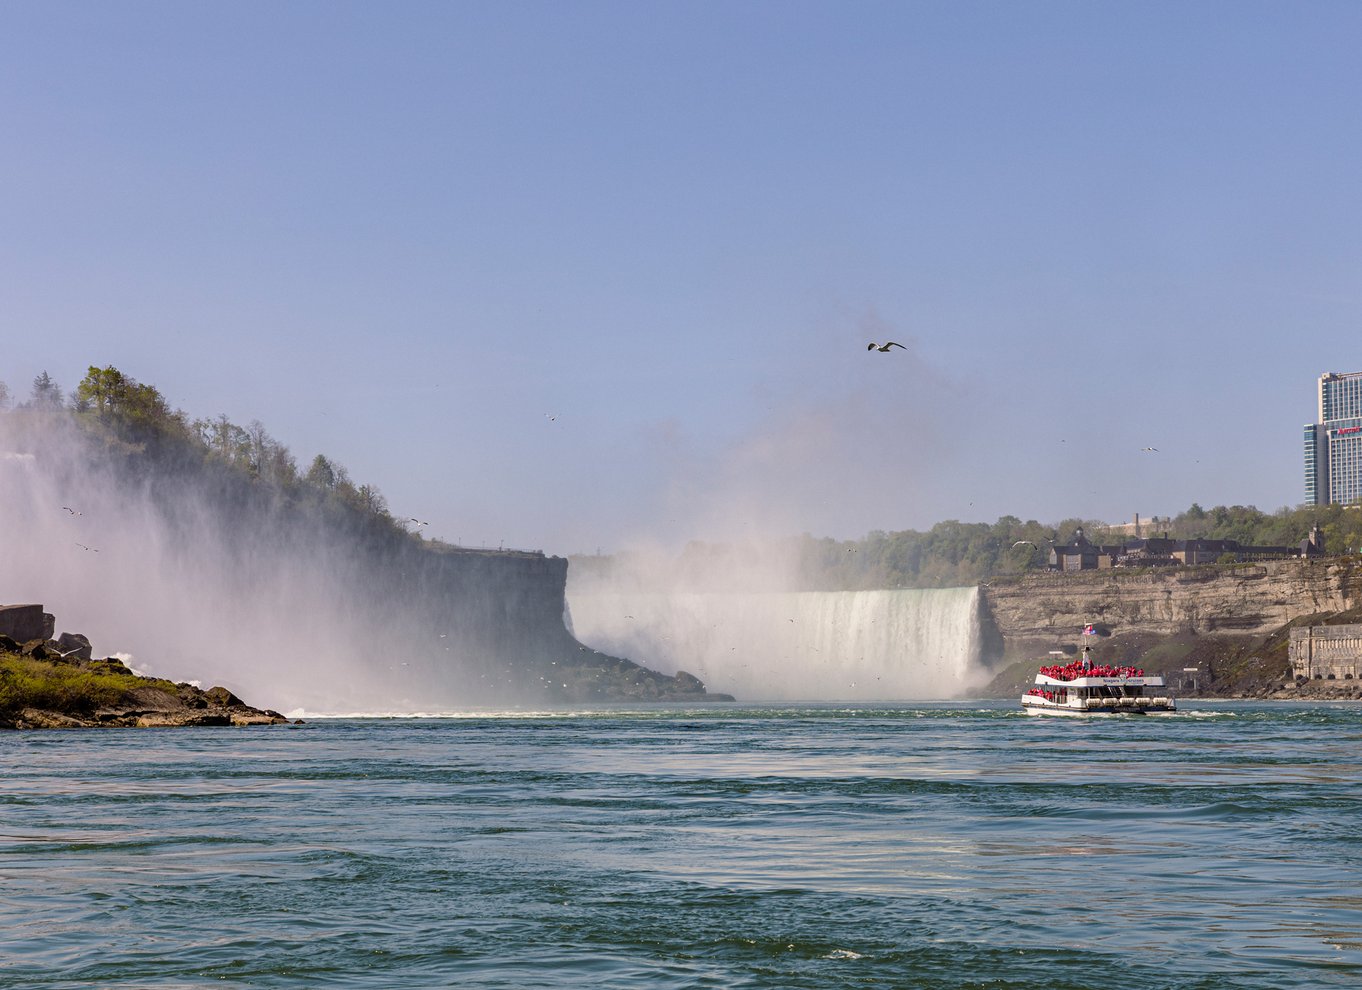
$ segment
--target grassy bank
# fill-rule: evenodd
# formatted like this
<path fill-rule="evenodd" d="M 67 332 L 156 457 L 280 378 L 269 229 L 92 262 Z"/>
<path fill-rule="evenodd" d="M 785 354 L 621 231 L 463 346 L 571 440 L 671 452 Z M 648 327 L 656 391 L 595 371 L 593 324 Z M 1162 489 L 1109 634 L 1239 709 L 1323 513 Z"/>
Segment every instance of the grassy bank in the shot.
<path fill-rule="evenodd" d="M 177 688 L 173 682 L 136 676 L 115 661 L 96 661 L 80 664 L 35 659 L 12 653 L 0 653 L 0 715 L 11 715 L 28 708 L 78 715 L 88 715 L 99 709 L 127 703 L 132 689 L 151 687 L 175 695 Z"/>

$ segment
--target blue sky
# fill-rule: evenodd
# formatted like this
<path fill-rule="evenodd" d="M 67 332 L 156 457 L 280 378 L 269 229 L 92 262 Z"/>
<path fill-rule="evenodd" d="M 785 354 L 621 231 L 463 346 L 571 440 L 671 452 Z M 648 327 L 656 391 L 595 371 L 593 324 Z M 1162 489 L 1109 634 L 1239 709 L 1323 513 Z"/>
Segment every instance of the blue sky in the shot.
<path fill-rule="evenodd" d="M 118 366 L 194 416 L 258 419 L 305 464 L 323 451 L 446 540 L 572 552 L 799 531 L 845 538 L 960 519 L 1089 517 L 1114 521 L 1224 502 L 1273 509 L 1302 501 L 1301 425 L 1314 417 L 1314 381 L 1323 371 L 1361 371 L 1362 247 L 1361 6 L 1344 3 L 19 3 L 0 2 L 0 377 L 18 394 L 44 369 L 69 390 L 92 364 Z M 864 346 L 889 337 L 909 346 L 884 356 Z"/>

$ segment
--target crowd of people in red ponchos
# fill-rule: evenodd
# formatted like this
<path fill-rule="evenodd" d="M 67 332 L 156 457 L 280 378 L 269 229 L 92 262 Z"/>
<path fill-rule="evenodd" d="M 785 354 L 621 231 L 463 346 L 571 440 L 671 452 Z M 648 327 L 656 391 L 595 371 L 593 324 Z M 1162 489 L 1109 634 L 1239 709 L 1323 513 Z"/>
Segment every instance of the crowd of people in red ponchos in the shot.
<path fill-rule="evenodd" d="M 1041 674 L 1058 680 L 1069 681 L 1083 677 L 1144 677 L 1144 669 L 1128 666 L 1116 666 L 1104 664 L 1092 664 L 1085 661 L 1075 660 L 1063 665 L 1042 665 L 1039 670 Z"/>

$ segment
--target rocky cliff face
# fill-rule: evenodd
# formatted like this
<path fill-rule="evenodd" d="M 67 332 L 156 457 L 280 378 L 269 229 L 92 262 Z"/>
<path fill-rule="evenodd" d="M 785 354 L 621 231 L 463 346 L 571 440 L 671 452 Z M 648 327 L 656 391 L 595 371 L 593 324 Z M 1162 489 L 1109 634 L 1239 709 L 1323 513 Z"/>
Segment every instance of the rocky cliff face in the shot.
<path fill-rule="evenodd" d="M 406 607 L 425 617 L 422 627 L 437 632 L 408 659 L 437 690 L 446 656 L 452 651 L 490 687 L 487 697 L 498 698 L 497 685 L 504 685 L 516 696 L 527 700 L 556 702 L 733 700 L 728 696 L 708 693 L 702 681 L 682 670 L 671 676 L 589 648 L 571 636 L 564 621 L 568 560 L 536 552 L 488 551 L 408 545 L 384 567 Z"/>
<path fill-rule="evenodd" d="M 1068 574 L 1037 574 L 1015 579 L 995 579 L 981 589 L 987 608 L 1002 635 L 1007 656 L 1013 659 L 1075 644 L 1085 623 L 1097 624 L 1104 634 L 1175 636 L 1182 635 L 1267 636 L 1294 619 L 1316 614 L 1340 612 L 1362 605 L 1362 562 L 1355 558 L 1333 558 L 1316 561 L 1278 561 L 1228 567 L 1170 568 L 1135 571 L 1107 570 Z"/>

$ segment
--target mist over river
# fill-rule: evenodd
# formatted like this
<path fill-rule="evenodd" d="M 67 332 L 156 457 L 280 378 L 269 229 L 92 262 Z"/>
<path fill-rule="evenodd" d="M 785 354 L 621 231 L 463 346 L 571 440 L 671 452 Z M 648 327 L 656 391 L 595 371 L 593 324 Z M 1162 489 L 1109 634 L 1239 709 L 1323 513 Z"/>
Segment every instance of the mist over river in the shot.
<path fill-rule="evenodd" d="M 697 988 L 1222 988 L 1355 987 L 1362 981 L 1362 711 L 1355 707 L 1184 701 L 1186 712 L 1160 719 L 1028 719 L 1013 702 L 904 704 L 667 706 L 582 712 L 476 713 L 443 719 L 327 720 L 263 729 L 106 730 L 6 733 L 0 756 L 0 985 L 10 990 L 87 988 Z"/>

